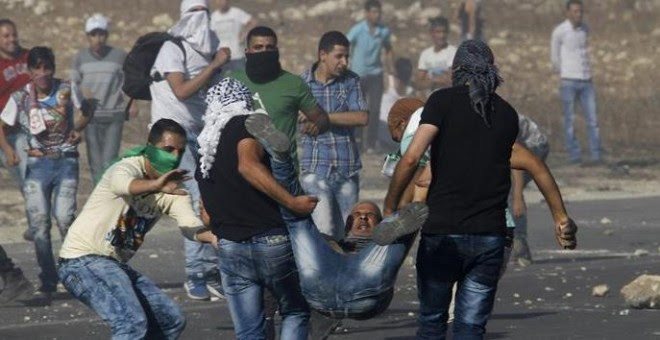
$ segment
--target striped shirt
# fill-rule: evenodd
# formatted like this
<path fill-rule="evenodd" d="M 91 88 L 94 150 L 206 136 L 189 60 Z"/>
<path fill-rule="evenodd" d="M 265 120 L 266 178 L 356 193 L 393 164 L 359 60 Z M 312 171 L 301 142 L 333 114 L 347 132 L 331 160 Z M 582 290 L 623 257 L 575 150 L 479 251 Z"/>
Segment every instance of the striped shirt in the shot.
<path fill-rule="evenodd" d="M 349 177 L 357 174 L 362 167 L 359 154 L 354 135 L 354 127 L 338 126 L 331 126 L 328 131 L 315 137 L 302 134 L 301 143 L 302 147 L 301 166 L 302 172 L 312 172 L 318 175 L 327 177 L 334 171 Z M 301 76 L 311 89 L 313 95 L 319 104 L 329 115 L 340 112 L 363 111 L 368 111 L 367 105 L 362 92 L 358 75 L 349 70 L 342 76 L 331 80 L 324 85 L 313 78 L 317 63 L 311 68 L 305 71 Z"/>
<path fill-rule="evenodd" d="M 562 79 L 586 80 L 590 80 L 592 77 L 591 67 L 588 54 L 588 38 L 589 30 L 588 26 L 584 23 L 575 28 L 568 19 L 555 28 L 552 34 L 551 41 L 551 59 L 554 69 L 559 72 Z"/>

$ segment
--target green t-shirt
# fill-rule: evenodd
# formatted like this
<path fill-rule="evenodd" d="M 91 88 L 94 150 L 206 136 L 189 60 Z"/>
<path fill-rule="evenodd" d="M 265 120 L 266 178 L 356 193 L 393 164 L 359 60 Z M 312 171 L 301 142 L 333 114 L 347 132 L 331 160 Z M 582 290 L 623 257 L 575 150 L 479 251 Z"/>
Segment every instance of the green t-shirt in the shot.
<path fill-rule="evenodd" d="M 267 112 L 276 128 L 285 133 L 289 138 L 291 142 L 291 153 L 295 163 L 296 169 L 298 169 L 298 163 L 296 143 L 297 115 L 299 111 L 310 112 L 317 104 L 316 100 L 307 84 L 301 78 L 286 71 L 282 71 L 278 77 L 274 80 L 266 83 L 254 83 L 247 76 L 244 70 L 236 70 L 228 74 L 227 76 L 243 82 L 252 93 L 254 108 L 257 109 L 262 108 Z"/>

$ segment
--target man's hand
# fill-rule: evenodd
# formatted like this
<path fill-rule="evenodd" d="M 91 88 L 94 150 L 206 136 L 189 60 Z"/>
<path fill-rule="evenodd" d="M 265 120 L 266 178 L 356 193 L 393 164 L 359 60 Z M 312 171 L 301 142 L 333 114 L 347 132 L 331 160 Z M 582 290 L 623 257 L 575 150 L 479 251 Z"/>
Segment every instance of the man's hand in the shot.
<path fill-rule="evenodd" d="M 82 138 L 81 133 L 75 130 L 73 130 L 69 135 L 68 139 L 68 143 L 75 145 L 80 143 Z"/>
<path fill-rule="evenodd" d="M 298 123 L 302 125 L 301 128 L 301 132 L 310 136 L 317 136 L 320 131 L 319 126 L 309 120 L 302 112 L 299 112 L 298 117 Z"/>
<path fill-rule="evenodd" d="M 13 148 L 7 148 L 4 152 L 6 157 L 7 165 L 11 167 L 18 165 L 20 161 L 20 158 Z"/>
<path fill-rule="evenodd" d="M 512 206 L 513 210 L 513 216 L 517 218 L 518 218 L 525 215 L 526 213 L 526 204 L 524 198 L 518 198 L 514 197 Z"/>
<path fill-rule="evenodd" d="M 220 68 L 225 64 L 231 59 L 231 50 L 227 47 L 222 47 L 217 51 L 213 60 L 211 64 L 216 68 Z"/>
<path fill-rule="evenodd" d="M 295 214 L 299 216 L 307 216 L 311 214 L 315 208 L 319 200 L 316 196 L 303 195 L 294 197 L 292 201 L 289 203 L 287 208 Z"/>
<path fill-rule="evenodd" d="M 217 236 L 210 230 L 206 230 L 204 231 L 196 234 L 195 239 L 199 242 L 211 244 L 214 248 L 218 248 L 217 244 L 218 242 Z"/>
<path fill-rule="evenodd" d="M 315 124 L 309 121 L 307 121 L 302 127 L 302 132 L 310 136 L 316 136 L 318 135 L 320 131 L 319 127 Z"/>
<path fill-rule="evenodd" d="M 189 193 L 185 190 L 178 187 L 182 182 L 190 179 L 190 176 L 185 176 L 188 172 L 188 170 L 179 169 L 175 169 L 162 175 L 156 180 L 155 184 L 158 191 L 168 194 L 179 195 L 185 195 Z"/>
<path fill-rule="evenodd" d="M 578 229 L 577 226 L 573 220 L 569 218 L 566 222 L 560 222 L 555 224 L 555 231 L 557 240 L 560 245 L 563 249 L 575 249 L 577 244 L 576 234 Z"/>
<path fill-rule="evenodd" d="M 300 124 L 306 123 L 308 120 L 304 113 L 300 112 L 298 114 L 298 118 L 297 122 Z"/>

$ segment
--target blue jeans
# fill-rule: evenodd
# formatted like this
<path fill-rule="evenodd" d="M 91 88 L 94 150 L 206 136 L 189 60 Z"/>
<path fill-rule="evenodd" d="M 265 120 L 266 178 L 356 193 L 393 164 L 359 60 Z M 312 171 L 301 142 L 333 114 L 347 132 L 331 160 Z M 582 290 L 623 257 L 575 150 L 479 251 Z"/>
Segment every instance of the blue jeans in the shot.
<path fill-rule="evenodd" d="M 398 271 L 416 235 L 410 235 L 400 242 L 385 246 L 381 246 L 371 243 L 357 253 L 351 254 L 340 254 L 331 248 L 309 217 L 298 217 L 282 207 L 282 215 L 287 225 L 300 279 L 300 284 L 303 294 L 312 308 L 326 315 L 336 318 L 368 319 L 386 310 L 392 299 L 394 286 Z M 297 179 L 291 162 L 279 162 L 271 159 L 272 174 L 292 195 L 296 196 L 304 194 Z"/>
<path fill-rule="evenodd" d="M 98 182 L 104 171 L 118 155 L 121 142 L 124 121 L 122 116 L 99 119 L 96 117 L 85 127 L 85 139 L 87 147 L 87 155 L 93 181 Z"/>
<path fill-rule="evenodd" d="M 500 270 L 503 264 L 505 238 L 501 236 L 471 235 L 442 235 L 422 234 L 417 257 L 417 276 L 418 296 L 420 303 L 420 313 L 418 319 L 419 328 L 417 334 L 417 339 L 445 339 L 447 326 L 448 309 L 452 296 L 452 287 L 456 281 L 458 285 L 455 300 L 455 317 L 453 323 L 453 331 L 454 339 L 483 339 L 486 325 L 493 307 Z"/>
<path fill-rule="evenodd" d="M 111 327 L 112 339 L 116 340 L 123 339 L 127 340 L 149 338 L 158 339 L 177 339 L 184 329 L 186 324 L 185 318 L 180 308 L 173 300 L 160 290 L 152 280 L 133 269 L 128 265 L 104 256 L 89 255 L 66 260 L 60 264 L 58 271 L 59 276 L 66 289 L 76 298 L 95 311 Z"/>
<path fill-rule="evenodd" d="M 218 258 L 215 250 L 211 244 L 192 241 L 184 237 L 185 272 L 188 277 L 195 277 L 199 274 L 205 274 L 218 269 Z M 197 136 L 189 131 L 187 131 L 187 146 L 179 168 L 184 169 L 189 171 L 189 175 L 193 175 L 198 164 L 198 159 L 197 152 L 199 148 L 197 141 Z M 199 216 L 199 206 L 200 194 L 197 181 L 193 180 L 184 181 L 185 188 L 190 194 L 194 212 Z"/>
<path fill-rule="evenodd" d="M 334 171 L 326 178 L 315 173 L 306 172 L 302 174 L 300 181 L 305 192 L 309 195 L 313 195 L 318 197 L 319 201 L 315 209 L 311 215 L 319 231 L 324 234 L 331 236 L 334 240 L 340 240 L 344 238 L 344 224 L 350 214 L 354 204 L 357 203 L 359 192 L 359 174 L 349 177 Z"/>
<path fill-rule="evenodd" d="M 289 238 L 285 235 L 260 236 L 256 236 L 241 242 L 235 242 L 224 239 L 219 240 L 218 254 L 223 287 L 232 319 L 237 339 L 266 339 L 265 316 L 263 299 L 264 289 L 268 289 L 276 298 L 282 318 L 280 339 L 308 339 L 309 308 L 300 290 L 296 268 Z"/>
<path fill-rule="evenodd" d="M 24 191 L 29 228 L 34 237 L 37 260 L 41 270 L 40 277 L 42 284 L 41 290 L 45 292 L 55 292 L 58 280 L 52 251 L 51 236 L 51 213 L 54 218 L 63 240 L 69 227 L 75 219 L 76 207 L 76 197 L 78 182 L 78 159 L 73 157 L 62 157 L 54 159 L 44 157 L 40 158 L 29 157 L 27 163 L 27 170 Z"/>
<path fill-rule="evenodd" d="M 601 160 L 601 148 L 597 115 L 595 93 L 592 80 L 580 80 L 562 79 L 560 89 L 564 117 L 565 143 L 570 158 L 574 161 L 579 161 L 581 157 L 580 146 L 576 138 L 574 130 L 574 109 L 576 96 L 580 99 L 587 127 L 592 160 Z"/>

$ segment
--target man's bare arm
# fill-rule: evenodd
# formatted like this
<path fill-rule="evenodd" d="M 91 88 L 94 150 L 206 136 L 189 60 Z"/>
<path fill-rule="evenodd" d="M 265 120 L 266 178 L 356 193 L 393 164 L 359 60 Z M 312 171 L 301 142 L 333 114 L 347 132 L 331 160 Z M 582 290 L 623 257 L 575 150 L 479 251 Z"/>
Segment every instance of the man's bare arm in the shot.
<path fill-rule="evenodd" d="M 173 92 L 179 101 L 184 101 L 196 94 L 200 89 L 208 83 L 216 72 L 218 72 L 223 65 L 229 61 L 231 53 L 228 48 L 221 48 L 216 54 L 212 62 L 192 79 L 186 80 L 183 72 L 175 72 L 167 73 L 165 77 Z"/>
<path fill-rule="evenodd" d="M 512 212 L 514 217 L 519 217 L 525 214 L 525 204 L 523 192 L 524 186 L 524 171 L 520 170 L 512 169 L 511 173 L 512 183 Z"/>
<path fill-rule="evenodd" d="M 6 125 L 4 121 L 0 121 L 0 149 L 4 152 L 9 166 L 13 166 L 17 165 L 20 161 L 19 157 L 14 149 L 8 141 L 5 131 L 5 127 Z"/>
<path fill-rule="evenodd" d="M 368 123 L 368 111 L 352 111 L 350 112 L 335 112 L 329 115 L 329 121 L 331 125 L 340 126 L 366 126 Z"/>
<path fill-rule="evenodd" d="M 510 160 L 512 169 L 524 170 L 530 173 L 544 197 L 551 211 L 555 225 L 555 231 L 557 239 L 561 246 L 568 249 L 574 249 L 576 246 L 576 237 L 577 227 L 574 222 L 570 219 L 566 211 L 562 197 L 556 182 L 549 170 L 543 161 L 522 145 L 518 143 L 514 143 Z"/>
<path fill-rule="evenodd" d="M 465 11 L 468 16 L 468 32 L 470 40 L 475 38 L 476 31 L 477 9 L 477 5 L 475 0 L 465 0 Z"/>

